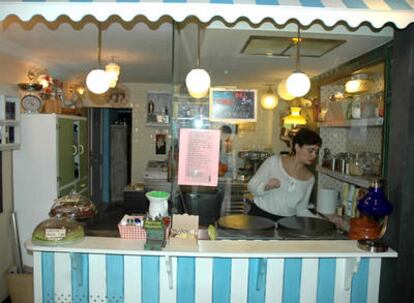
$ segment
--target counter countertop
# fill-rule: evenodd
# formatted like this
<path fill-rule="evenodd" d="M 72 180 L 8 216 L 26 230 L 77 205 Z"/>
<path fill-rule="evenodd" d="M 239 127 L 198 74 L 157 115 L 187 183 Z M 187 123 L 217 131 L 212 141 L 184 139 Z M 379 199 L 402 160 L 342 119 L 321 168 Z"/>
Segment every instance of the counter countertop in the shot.
<path fill-rule="evenodd" d="M 130 240 L 118 238 L 94 237 L 86 237 L 78 242 L 71 244 L 59 246 L 46 246 L 33 244 L 29 239 L 25 244 L 27 249 L 33 251 L 72 252 L 103 254 L 144 255 L 171 256 L 219 257 L 254 258 L 294 258 L 299 257 L 306 258 L 329 257 L 341 258 L 358 257 L 385 258 L 394 258 L 398 256 L 397 252 L 390 248 L 387 252 L 379 253 L 374 253 L 361 250 L 357 246 L 357 242 L 352 240 L 301 240 L 297 241 L 293 240 L 221 240 L 217 241 L 199 240 L 197 246 L 175 246 L 169 245 L 161 251 L 152 251 L 144 250 L 144 240 Z"/>

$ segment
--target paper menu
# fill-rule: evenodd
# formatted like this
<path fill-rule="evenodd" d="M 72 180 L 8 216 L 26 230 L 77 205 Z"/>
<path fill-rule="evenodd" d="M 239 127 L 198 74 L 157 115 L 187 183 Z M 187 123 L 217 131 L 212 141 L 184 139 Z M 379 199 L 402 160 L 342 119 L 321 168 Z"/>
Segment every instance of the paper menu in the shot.
<path fill-rule="evenodd" d="M 219 147 L 220 145 L 220 130 L 202 129 L 180 129 L 179 156 L 178 181 L 179 185 L 217 186 L 218 182 Z"/>

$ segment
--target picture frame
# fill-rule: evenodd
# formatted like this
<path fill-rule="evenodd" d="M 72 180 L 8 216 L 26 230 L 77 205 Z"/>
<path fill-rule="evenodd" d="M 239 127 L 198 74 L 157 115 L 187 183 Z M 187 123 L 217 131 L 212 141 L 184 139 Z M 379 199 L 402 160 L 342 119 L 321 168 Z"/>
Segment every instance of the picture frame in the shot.
<path fill-rule="evenodd" d="M 209 109 L 209 121 L 232 123 L 242 123 L 257 122 L 257 89 L 246 89 L 224 88 L 210 88 Z"/>
<path fill-rule="evenodd" d="M 155 144 L 155 153 L 158 155 L 165 155 L 166 153 L 166 144 L 167 146 L 166 139 L 167 139 L 165 134 L 156 134 L 155 139 L 156 137 Z"/>

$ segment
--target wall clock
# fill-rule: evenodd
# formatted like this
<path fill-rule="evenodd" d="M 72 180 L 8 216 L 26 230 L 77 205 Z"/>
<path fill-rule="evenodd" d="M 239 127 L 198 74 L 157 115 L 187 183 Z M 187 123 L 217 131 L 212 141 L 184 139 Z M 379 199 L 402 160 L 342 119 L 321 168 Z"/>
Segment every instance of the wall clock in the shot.
<path fill-rule="evenodd" d="M 24 110 L 28 113 L 35 113 L 39 111 L 42 105 L 42 102 L 39 96 L 32 94 L 27 94 L 21 99 L 21 103 Z"/>

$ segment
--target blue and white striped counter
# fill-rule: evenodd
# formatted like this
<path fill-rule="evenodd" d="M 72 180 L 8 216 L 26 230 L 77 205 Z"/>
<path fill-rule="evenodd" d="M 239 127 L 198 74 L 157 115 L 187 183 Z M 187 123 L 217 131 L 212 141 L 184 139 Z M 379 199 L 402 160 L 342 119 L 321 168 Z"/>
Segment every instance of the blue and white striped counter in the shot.
<path fill-rule="evenodd" d="M 358 250 L 355 241 L 199 241 L 199 246 L 191 248 L 177 247 L 168 247 L 162 251 L 143 251 L 144 241 L 88 237 L 82 241 L 71 245 L 53 247 L 33 245 L 29 240 L 25 246 L 34 252 L 35 302 L 124 302 L 128 303 L 189 302 L 239 303 L 244 302 L 307 302 L 378 302 L 378 297 L 381 262 L 381 258 L 397 257 L 397 253 L 393 250 L 383 253 L 371 253 Z"/>

